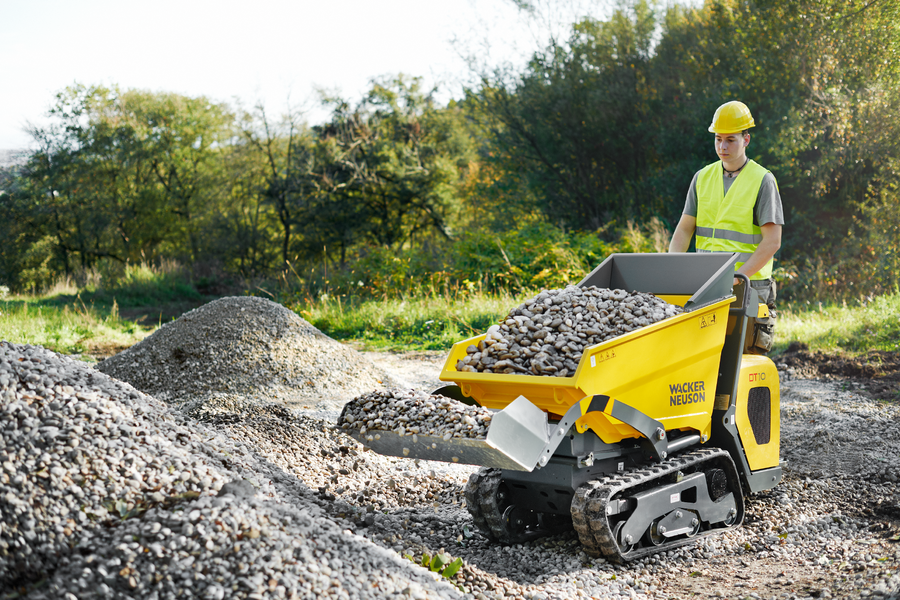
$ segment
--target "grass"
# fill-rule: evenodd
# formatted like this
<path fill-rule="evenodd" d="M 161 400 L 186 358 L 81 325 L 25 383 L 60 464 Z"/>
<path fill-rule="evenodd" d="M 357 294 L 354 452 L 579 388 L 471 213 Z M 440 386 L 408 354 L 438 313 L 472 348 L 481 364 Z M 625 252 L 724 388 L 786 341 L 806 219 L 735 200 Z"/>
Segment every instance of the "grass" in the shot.
<path fill-rule="evenodd" d="M 358 342 L 369 348 L 388 350 L 449 350 L 453 343 L 482 332 L 505 316 L 509 309 L 519 304 L 531 294 L 517 296 L 507 295 L 497 296 L 476 293 L 451 297 L 434 297 L 399 300 L 376 300 L 362 301 L 337 297 L 326 297 L 317 302 L 293 309 L 322 331 L 335 339 Z M 831 353 L 841 352 L 852 356 L 874 351 L 900 351 L 900 294 L 879 297 L 856 305 L 801 305 L 780 307 L 776 329 L 776 344 L 772 354 L 784 352 L 792 341 L 803 341 L 811 349 Z"/>
<path fill-rule="evenodd" d="M 211 285 L 204 279 L 194 280 L 174 262 L 160 265 L 126 265 L 114 276 L 103 276 L 96 270 L 80 273 L 78 277 L 64 277 L 42 295 L 8 296 L 0 285 L 0 338 L 14 343 L 39 345 L 64 354 L 81 355 L 84 360 L 91 361 L 108 356 L 131 346 L 152 333 L 163 322 L 174 319 L 189 310 L 214 299 L 216 295 L 200 293 Z"/>
<path fill-rule="evenodd" d="M 0 331 L 4 340 L 21 344 L 39 345 L 64 354 L 85 355 L 88 360 L 97 356 L 105 356 L 133 345 L 151 333 L 151 329 L 139 325 L 120 316 L 115 302 L 110 306 L 99 307 L 85 304 L 79 299 L 69 303 L 60 303 L 56 297 L 40 298 L 15 296 L 0 301 Z"/>
<path fill-rule="evenodd" d="M 114 302 L 122 309 L 163 305 L 173 303 L 195 302 L 206 300 L 205 295 L 198 290 L 208 287 L 208 282 L 202 278 L 194 283 L 186 270 L 174 262 L 166 262 L 159 266 L 152 266 L 145 263 L 137 265 L 125 265 L 114 275 L 105 276 L 95 271 L 79 274 L 80 286 L 72 276 L 61 279 L 42 297 L 46 303 L 68 304 L 76 301 L 76 297 L 97 305 L 111 307 Z"/>
<path fill-rule="evenodd" d="M 319 329 L 334 339 L 356 342 L 368 349 L 403 351 L 418 350 L 449 350 L 453 343 L 481 333 L 508 313 L 509 309 L 523 301 L 510 295 L 490 295 L 477 292 L 450 297 L 438 296 L 404 299 L 361 300 L 336 297 L 326 297 L 313 304 L 295 307 L 295 311 Z"/>
<path fill-rule="evenodd" d="M 783 351 L 791 341 L 805 342 L 810 349 L 831 353 L 842 352 L 852 356 L 861 355 L 871 351 L 900 352 L 900 293 L 877 297 L 865 302 L 860 302 L 855 305 L 825 305 L 819 304 L 787 307 L 779 313 L 776 328 L 776 353 Z"/>
<path fill-rule="evenodd" d="M 214 288 L 202 280 L 194 281 L 175 265 L 156 267 L 140 266 L 127 267 L 112 284 L 101 284 L 99 275 L 88 279 L 80 289 L 70 280 L 62 281 L 46 295 L 4 297 L 0 287 L 0 338 L 11 342 L 41 345 L 62 353 L 104 356 L 132 345 L 153 332 L 158 325 L 223 294 L 208 293 Z M 332 338 L 358 344 L 369 349 L 401 351 L 420 350 L 446 351 L 458 341 L 483 332 L 532 294 L 490 294 L 462 289 L 451 293 L 402 299 L 366 299 L 324 294 L 315 300 L 296 301 L 297 296 L 286 295 L 282 302 Z M 805 342 L 811 350 L 859 355 L 875 350 L 900 352 L 900 293 L 847 305 L 800 304 L 780 307 L 776 331 L 775 355 L 784 351 L 791 341 Z M 230 295 L 257 293 L 259 289 L 240 290 L 229 282 L 226 292 Z"/>

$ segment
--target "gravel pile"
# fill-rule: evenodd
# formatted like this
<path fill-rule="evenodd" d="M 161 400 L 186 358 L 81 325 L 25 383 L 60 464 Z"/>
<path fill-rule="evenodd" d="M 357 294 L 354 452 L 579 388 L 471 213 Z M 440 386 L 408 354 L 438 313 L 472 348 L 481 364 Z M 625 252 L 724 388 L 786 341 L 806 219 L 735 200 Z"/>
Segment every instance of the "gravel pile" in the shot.
<path fill-rule="evenodd" d="M 308 487 L 233 438 L 185 418 L 162 403 L 81 363 L 39 348 L 0 343 L 0 590 L 33 598 L 251 598 L 390 597 L 401 593 L 411 597 L 450 598 L 456 590 L 404 559 L 342 529 L 317 504 Z"/>
<path fill-rule="evenodd" d="M 274 401 L 291 406 L 322 404 L 333 407 L 342 405 L 351 397 L 380 386 L 385 375 L 356 351 L 330 338 L 288 309 L 267 299 L 254 297 L 227 297 L 208 303 L 181 316 L 130 348 L 99 363 L 99 370 L 161 400 L 182 405 L 186 414 L 194 416 L 221 411 L 233 411 L 242 406 L 260 401 Z"/>
<path fill-rule="evenodd" d="M 453 438 L 486 439 L 492 416 L 491 410 L 478 406 L 473 406 L 439 395 L 431 395 L 415 390 L 387 390 L 371 392 L 357 397 L 347 403 L 337 423 L 343 430 L 358 431 L 361 436 L 370 431 L 392 431 L 401 436 L 408 435 L 415 437 L 419 435 L 441 437 L 448 440 Z"/>
<path fill-rule="evenodd" d="M 782 454 L 787 477 L 776 489 L 748 498 L 745 524 L 739 529 L 620 567 L 585 555 L 573 532 L 507 548 L 487 541 L 474 526 L 465 506 L 464 485 L 475 467 L 382 456 L 369 452 L 335 425 L 337 410 L 322 419 L 264 401 L 268 395 L 233 395 L 236 401 L 187 417 L 190 402 L 168 405 L 83 364 L 39 348 L 0 343 L 0 598 L 408 598 L 536 599 L 605 598 L 897 598 L 900 594 L 900 552 L 896 543 L 900 501 L 896 486 L 900 440 L 890 435 L 900 413 L 898 405 L 868 400 L 834 384 L 792 379 L 782 372 Z M 407 559 L 445 550 L 465 563 L 455 580 L 445 583 Z"/>
<path fill-rule="evenodd" d="M 546 290 L 512 310 L 501 324 L 490 327 L 482 341 L 467 348 L 467 356 L 457 362 L 456 369 L 461 371 L 565 377 L 574 375 L 580 361 L 584 349 L 683 312 L 681 307 L 669 304 L 652 294 L 640 292 L 629 293 L 620 289 L 569 286 L 564 289 Z"/>

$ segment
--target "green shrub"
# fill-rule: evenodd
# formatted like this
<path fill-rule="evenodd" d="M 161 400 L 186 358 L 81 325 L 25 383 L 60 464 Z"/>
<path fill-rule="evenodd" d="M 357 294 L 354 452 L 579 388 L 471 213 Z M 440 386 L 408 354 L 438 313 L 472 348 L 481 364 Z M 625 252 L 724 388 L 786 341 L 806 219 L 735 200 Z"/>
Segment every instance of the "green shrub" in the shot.
<path fill-rule="evenodd" d="M 630 223 L 622 231 L 568 232 L 544 222 L 529 221 L 506 232 L 480 230 L 464 231 L 454 241 L 397 251 L 376 247 L 364 247 L 340 269 L 330 268 L 325 264 L 312 267 L 307 271 L 284 273 L 275 287 L 279 290 L 273 295 L 290 303 L 308 303 L 323 295 L 362 298 L 402 298 L 425 296 L 502 292 L 520 294 L 545 288 L 551 289 L 577 283 L 611 253 L 656 251 L 668 234 L 657 219 L 645 227 L 637 227 Z"/>
<path fill-rule="evenodd" d="M 56 275 L 53 267 L 54 257 L 54 240 L 52 236 L 46 236 L 29 245 L 26 250 L 19 255 L 16 267 L 18 272 L 10 282 L 15 290 L 41 290 L 50 285 Z"/>
<path fill-rule="evenodd" d="M 613 249 L 594 234 L 568 234 L 548 223 L 531 223 L 501 234 L 483 231 L 466 233 L 452 246 L 450 256 L 450 269 L 456 278 L 471 288 L 475 286 L 484 291 L 510 290 L 516 291 L 563 287 L 570 283 L 576 283 Z"/>

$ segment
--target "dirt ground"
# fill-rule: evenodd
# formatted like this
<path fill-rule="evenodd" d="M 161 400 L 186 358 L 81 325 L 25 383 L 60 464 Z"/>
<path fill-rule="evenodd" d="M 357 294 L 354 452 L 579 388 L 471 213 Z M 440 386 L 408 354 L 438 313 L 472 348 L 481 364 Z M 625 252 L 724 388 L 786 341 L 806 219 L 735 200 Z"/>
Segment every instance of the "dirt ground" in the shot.
<path fill-rule="evenodd" d="M 799 377 L 846 382 L 855 392 L 873 399 L 900 402 L 900 352 L 889 352 L 873 351 L 859 357 L 849 357 L 838 354 L 827 354 L 820 351 L 811 352 L 806 344 L 794 341 L 783 354 L 770 356 L 779 365 L 784 365 L 792 370 Z"/>

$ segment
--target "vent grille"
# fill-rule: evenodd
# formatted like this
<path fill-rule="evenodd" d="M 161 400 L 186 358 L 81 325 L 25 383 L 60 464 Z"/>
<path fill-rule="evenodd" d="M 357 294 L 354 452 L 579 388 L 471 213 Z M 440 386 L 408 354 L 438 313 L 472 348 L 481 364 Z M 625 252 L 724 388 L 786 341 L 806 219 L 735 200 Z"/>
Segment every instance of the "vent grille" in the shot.
<path fill-rule="evenodd" d="M 771 432 L 771 397 L 769 388 L 765 387 L 758 387 L 749 390 L 748 401 L 748 414 L 749 420 L 757 445 L 763 445 L 770 442 Z"/>

